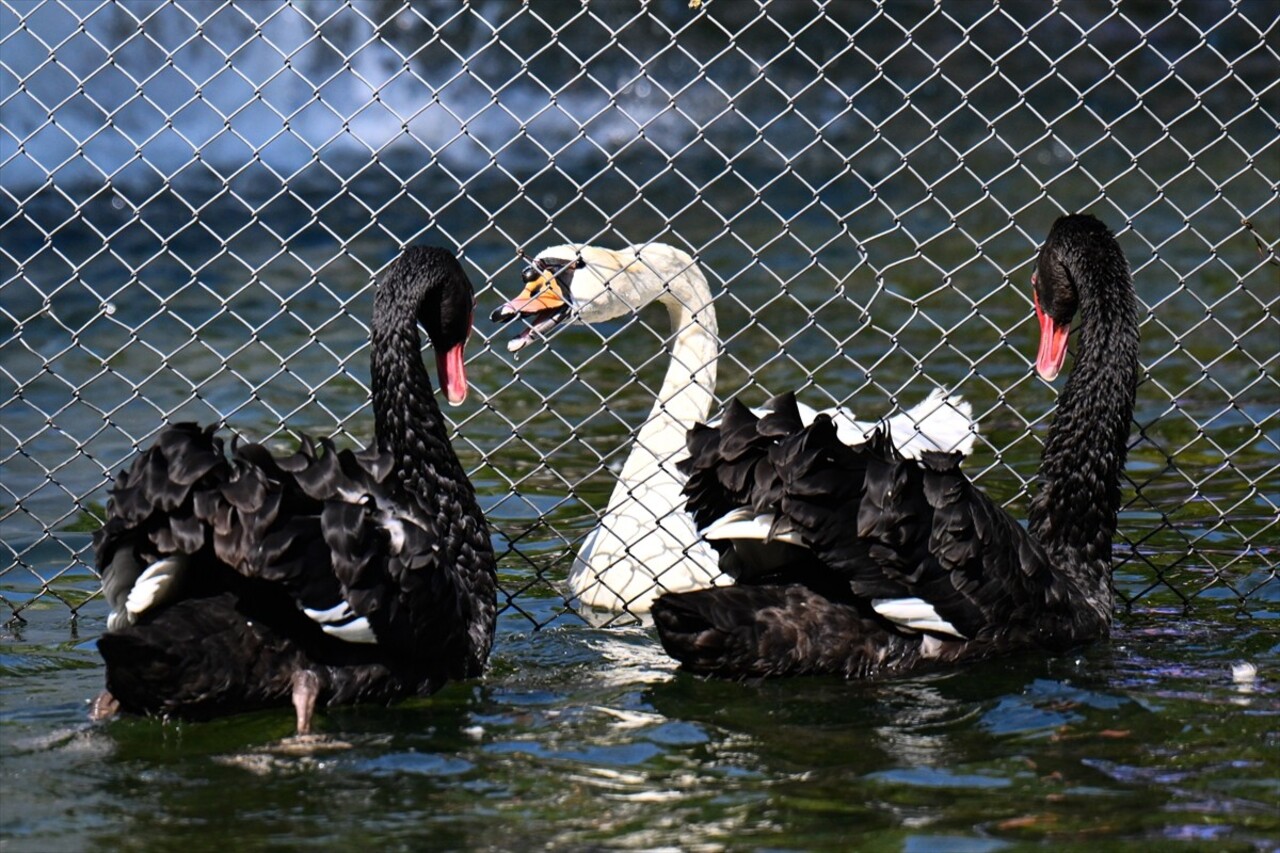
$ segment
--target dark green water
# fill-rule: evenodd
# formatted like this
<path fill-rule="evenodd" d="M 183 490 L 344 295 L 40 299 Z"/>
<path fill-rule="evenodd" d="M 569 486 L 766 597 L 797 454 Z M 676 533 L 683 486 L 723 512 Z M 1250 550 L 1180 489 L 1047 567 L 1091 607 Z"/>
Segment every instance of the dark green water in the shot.
<path fill-rule="evenodd" d="M 1030 656 L 882 683 L 850 684 L 825 679 L 739 684 L 704 681 L 674 671 L 644 628 L 592 629 L 567 616 L 536 632 L 513 610 L 504 615 L 491 673 L 484 681 L 452 685 L 433 698 L 386 708 L 345 708 L 323 715 L 322 730 L 343 748 L 298 754 L 288 750 L 291 712 L 261 713 L 197 725 L 131 719 L 89 726 L 86 701 L 102 681 L 91 639 L 103 629 L 104 609 L 94 601 L 71 631 L 61 603 L 31 607 L 26 625 L 4 636 L 1 710 L 4 849 L 210 849 L 217 839 L 236 839 L 237 849 L 331 848 L 352 843 L 377 849 L 562 847 L 987 850 L 1041 841 L 1059 849 L 1147 849 L 1177 841 L 1186 849 L 1271 850 L 1280 836 L 1280 698 L 1274 678 L 1280 658 L 1274 631 L 1225 609 L 1202 608 L 1193 619 L 1166 609 L 1141 609 L 1123 617 L 1111 641 L 1056 659 Z M 1239 658 L 1256 663 L 1264 678 L 1251 684 L 1232 683 L 1232 663 Z M 66 578 L 65 594 L 82 595 L 93 582 Z M 542 602 L 523 602 L 550 619 Z"/>
<path fill-rule="evenodd" d="M 564 607 L 558 591 L 574 541 L 584 535 L 612 485 L 596 464 L 620 459 L 626 435 L 616 417 L 595 414 L 600 390 L 626 385 L 624 364 L 653 358 L 654 334 L 618 326 L 607 350 L 592 330 L 569 329 L 517 365 L 480 345 L 469 368 L 478 393 L 456 414 L 460 445 L 497 532 L 508 596 L 489 676 L 395 708 L 343 708 L 323 715 L 322 731 L 343 748 L 300 754 L 288 750 L 292 713 L 272 711 L 197 725 L 131 719 L 89 726 L 84 715 L 103 678 L 93 644 L 106 618 L 91 572 L 66 566 L 66 555 L 89 547 L 75 514 L 49 539 L 9 522 L 5 542 L 27 561 L 7 571 L 0 592 L 24 617 L 0 635 L 0 826 L 6 850 L 207 849 L 233 837 L 239 849 L 328 849 L 353 842 L 375 848 L 565 848 L 990 850 L 1040 843 L 1059 849 L 1144 849 L 1176 842 L 1186 850 L 1268 850 L 1280 839 L 1280 641 L 1264 493 L 1250 496 L 1229 481 L 1197 510 L 1181 505 L 1187 479 L 1163 460 L 1157 446 L 1185 441 L 1189 427 L 1161 415 L 1163 403 L 1144 391 L 1138 418 L 1153 421 L 1133 450 L 1129 505 L 1122 520 L 1117 587 L 1135 605 L 1119 614 L 1114 639 L 1062 658 L 1027 656 L 883 683 L 849 684 L 827 679 L 728 685 L 677 673 L 645 627 L 591 628 Z M 1008 368 L 970 379 L 987 438 L 969 468 L 1022 514 L 1021 478 L 1034 473 L 1038 443 L 1024 434 L 1017 411 L 1038 412 L 1053 400 L 1047 387 L 1025 381 L 1017 345 L 990 356 Z M 1222 529 L 1208 508 L 1235 504 L 1238 524 L 1262 531 L 1247 548 L 1227 536 L 1208 554 L 1187 551 L 1187 528 L 1163 520 L 1196 512 L 1206 530 Z M 361 387 L 353 381 L 325 393 L 330 407 L 355 409 L 348 428 L 363 440 L 370 430 Z M 634 425 L 650 404 L 645 387 L 635 384 L 610 398 L 610 408 Z M 794 364 L 782 360 L 760 374 L 772 386 L 799 381 Z M 1029 338 L 1023 302 L 991 307 Z M 336 351 L 364 346 L 357 328 L 324 339 Z M 323 430 L 327 413 L 303 405 L 290 420 Z M 592 383 L 563 384 L 571 364 L 595 363 Z M 875 359 L 875 332 L 851 341 L 852 358 Z M 1012 384 L 1017 406 L 992 400 L 992 377 Z M 1254 663 L 1259 681 L 1233 683 L 1232 665 Z M 303 370 L 328 356 L 311 346 L 292 360 Z M 1239 453 L 1234 464 L 1266 469 L 1267 455 Z M 565 421 L 582 420 L 582 441 L 565 443 Z M 236 426 L 263 435 L 270 421 L 240 417 Z M 828 374 L 856 385 L 856 369 L 827 367 Z M 651 388 L 661 375 L 661 360 L 640 370 Z M 746 325 L 730 304 L 722 328 Z M 963 366 L 938 369 L 961 382 Z M 289 337 L 277 336 L 274 345 L 293 352 Z M 235 346 L 211 334 L 210 347 Z M 564 480 L 583 482 L 575 498 Z"/>

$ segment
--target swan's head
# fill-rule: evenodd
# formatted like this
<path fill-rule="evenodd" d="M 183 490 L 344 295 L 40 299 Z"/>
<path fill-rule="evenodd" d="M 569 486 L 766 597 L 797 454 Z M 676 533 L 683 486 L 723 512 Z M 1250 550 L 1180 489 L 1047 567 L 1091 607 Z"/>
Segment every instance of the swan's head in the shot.
<path fill-rule="evenodd" d="M 1041 334 L 1035 366 L 1039 376 L 1050 381 L 1056 378 L 1065 360 L 1070 326 L 1080 304 L 1080 290 L 1087 278 L 1113 274 L 1118 270 L 1127 276 L 1127 263 L 1113 236 L 1105 224 L 1091 215 L 1078 214 L 1060 217 L 1054 224 L 1039 254 L 1032 276 L 1033 300 Z"/>
<path fill-rule="evenodd" d="M 472 329 L 475 300 L 473 286 L 457 258 L 445 248 L 414 246 L 406 248 L 386 272 L 375 298 L 375 328 L 389 328 L 412 317 L 425 329 L 436 356 L 439 383 L 449 404 L 458 405 L 465 400 L 468 390 L 464 364 L 464 349 Z"/>
<path fill-rule="evenodd" d="M 671 282 L 683 275 L 702 275 L 694 260 L 685 252 L 666 245 L 657 243 L 612 250 L 589 246 L 558 246 L 542 250 L 529 262 L 523 274 L 524 288 L 520 295 L 499 307 L 490 318 L 495 321 L 507 321 L 523 314 L 530 325 L 508 343 L 507 349 L 514 353 L 539 337 L 545 337 L 558 325 L 566 321 L 594 324 L 635 313 L 650 302 L 669 294 Z"/>
<path fill-rule="evenodd" d="M 572 315 L 574 302 L 572 283 L 575 272 L 586 265 L 576 251 L 559 253 L 544 252 L 529 261 L 522 274 L 525 286 L 520 295 L 499 307 L 491 316 L 492 321 L 504 322 L 523 314 L 529 321 L 529 326 L 519 335 L 508 342 L 508 351 L 516 352 L 538 336 L 543 336 Z"/>

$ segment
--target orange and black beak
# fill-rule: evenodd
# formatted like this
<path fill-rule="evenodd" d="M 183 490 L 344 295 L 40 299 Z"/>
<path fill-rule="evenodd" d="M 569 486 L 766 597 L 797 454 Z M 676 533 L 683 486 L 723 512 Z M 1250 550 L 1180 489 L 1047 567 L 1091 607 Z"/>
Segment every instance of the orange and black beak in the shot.
<path fill-rule="evenodd" d="M 525 271 L 523 275 L 525 286 L 520 296 L 505 303 L 492 313 L 491 321 L 504 322 L 523 314 L 531 324 L 519 335 L 508 342 L 507 348 L 511 353 L 521 349 L 535 338 L 542 336 L 571 315 L 572 297 L 568 286 L 573 270 L 581 266 L 581 262 L 535 259 Z"/>

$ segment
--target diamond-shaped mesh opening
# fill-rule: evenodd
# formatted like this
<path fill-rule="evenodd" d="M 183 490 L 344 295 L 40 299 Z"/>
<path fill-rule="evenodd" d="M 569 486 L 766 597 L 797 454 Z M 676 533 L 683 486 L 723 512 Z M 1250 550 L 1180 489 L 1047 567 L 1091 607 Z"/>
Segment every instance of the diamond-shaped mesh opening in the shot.
<path fill-rule="evenodd" d="M 480 317 L 520 287 L 520 254 L 555 243 L 671 243 L 693 254 L 711 286 L 720 329 L 718 400 L 798 389 L 807 402 L 877 417 L 943 386 L 970 398 L 983 429 L 969 473 L 1019 515 L 1033 486 L 1054 394 L 1030 373 L 1029 264 L 1048 224 L 1063 211 L 1090 210 L 1116 229 L 1133 265 L 1143 310 L 1142 371 L 1120 529 L 1116 585 L 1124 602 L 1162 606 L 1234 599 L 1244 613 L 1274 608 L 1280 535 L 1280 263 L 1273 248 L 1280 238 L 1279 12 L 1265 0 L 1174 5 L 749 3 L 665 1 L 591 4 L 211 2 L 0 2 L 0 312 L 6 325 L 0 352 L 0 596 L 15 617 L 41 599 L 77 611 L 94 588 L 89 543 L 113 473 L 168 420 L 217 421 L 248 437 L 285 444 L 300 429 L 362 444 L 372 437 L 367 361 L 372 282 L 403 244 L 429 240 L 456 250 L 479 288 Z M 548 342 L 508 355 L 505 330 L 481 324 L 468 361 L 475 392 L 452 416 L 457 446 L 501 543 L 503 602 L 542 626 L 566 611 L 564 580 L 573 554 L 596 523 L 667 369 L 668 314 L 653 307 L 595 328 L 561 328 Z"/>

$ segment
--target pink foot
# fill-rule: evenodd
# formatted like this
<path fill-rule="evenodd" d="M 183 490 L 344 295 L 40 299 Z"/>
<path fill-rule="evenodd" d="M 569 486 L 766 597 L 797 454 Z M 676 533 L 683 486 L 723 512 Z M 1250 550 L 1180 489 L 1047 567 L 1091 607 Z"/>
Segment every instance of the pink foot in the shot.
<path fill-rule="evenodd" d="M 294 673 L 292 680 L 292 700 L 296 714 L 297 735 L 307 735 L 311 733 L 311 723 L 320 690 L 320 678 L 316 672 L 309 670 L 305 670 Z"/>
<path fill-rule="evenodd" d="M 102 721 L 116 716 L 120 710 L 120 704 L 109 691 L 104 690 L 92 701 L 89 716 L 91 721 Z"/>

